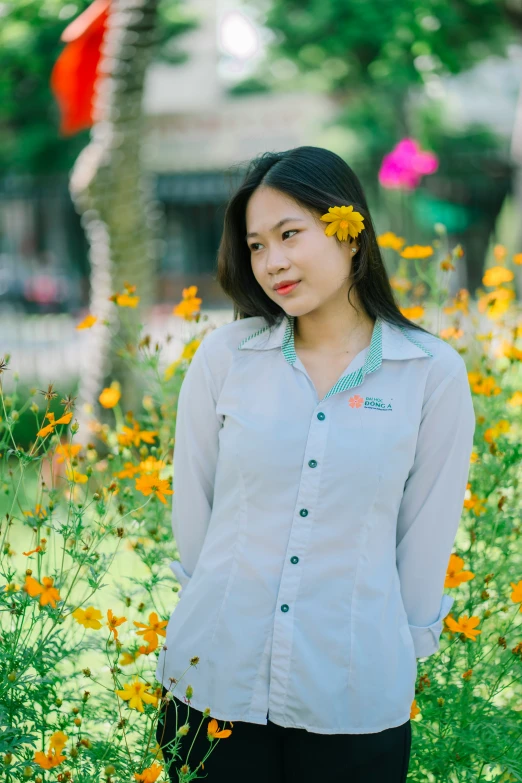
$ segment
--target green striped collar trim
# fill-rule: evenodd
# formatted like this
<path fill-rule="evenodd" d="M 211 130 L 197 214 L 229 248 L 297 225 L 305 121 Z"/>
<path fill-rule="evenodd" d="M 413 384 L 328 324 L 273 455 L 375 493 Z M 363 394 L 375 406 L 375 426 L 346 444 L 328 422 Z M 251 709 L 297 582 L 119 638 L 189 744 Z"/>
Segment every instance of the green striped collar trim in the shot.
<path fill-rule="evenodd" d="M 366 375 L 377 370 L 382 365 L 382 359 L 401 359 L 429 357 L 434 356 L 427 348 L 409 334 L 405 327 L 392 325 L 378 317 L 375 322 L 370 345 L 363 366 L 356 370 L 341 377 L 328 393 L 325 398 L 337 393 L 360 385 Z M 295 316 L 289 316 L 285 314 L 281 322 L 272 329 L 267 325 L 249 335 L 240 342 L 238 349 L 248 349 L 263 350 L 279 347 L 286 361 L 293 366 L 297 359 L 294 344 L 294 334 Z M 264 340 L 261 336 L 268 332 Z"/>

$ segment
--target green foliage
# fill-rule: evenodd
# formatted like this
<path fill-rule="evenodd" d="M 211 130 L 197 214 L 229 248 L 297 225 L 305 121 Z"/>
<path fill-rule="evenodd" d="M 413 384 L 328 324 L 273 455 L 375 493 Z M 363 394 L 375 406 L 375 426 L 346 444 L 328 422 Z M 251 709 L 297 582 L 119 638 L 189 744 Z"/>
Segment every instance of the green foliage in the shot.
<path fill-rule="evenodd" d="M 69 23 L 91 4 L 91 0 L 7 0 L 3 3 L 0 30 L 0 175 L 15 173 L 45 174 L 50 172 L 69 171 L 80 152 L 89 141 L 89 129 L 70 137 L 62 137 L 59 132 L 60 117 L 58 108 L 50 87 L 52 69 L 65 44 L 60 41 L 60 36 Z M 198 26 L 197 20 L 181 11 L 182 6 L 178 0 L 163 0 L 158 9 L 158 31 L 156 47 L 156 61 L 175 63 L 184 62 L 188 55 L 176 49 L 177 40 L 182 34 Z"/>

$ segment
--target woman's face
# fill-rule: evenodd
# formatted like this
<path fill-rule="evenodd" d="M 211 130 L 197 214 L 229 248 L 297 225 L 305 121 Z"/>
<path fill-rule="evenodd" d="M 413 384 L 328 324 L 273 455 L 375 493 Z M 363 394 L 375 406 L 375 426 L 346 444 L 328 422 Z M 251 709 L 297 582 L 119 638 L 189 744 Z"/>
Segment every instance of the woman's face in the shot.
<path fill-rule="evenodd" d="M 324 231 L 328 224 L 306 211 L 290 197 L 270 187 L 261 186 L 251 195 L 246 209 L 247 243 L 249 248 L 252 268 L 255 278 L 266 294 L 290 315 L 300 316 L 339 301 L 345 308 L 353 255 L 352 248 L 358 248 L 357 241 L 350 237 L 344 242 L 339 243 L 335 236 L 327 236 Z M 300 280 L 299 284 L 286 295 L 278 294 L 273 285 L 284 280 Z M 280 226 L 276 225 L 285 218 L 290 218 Z"/>

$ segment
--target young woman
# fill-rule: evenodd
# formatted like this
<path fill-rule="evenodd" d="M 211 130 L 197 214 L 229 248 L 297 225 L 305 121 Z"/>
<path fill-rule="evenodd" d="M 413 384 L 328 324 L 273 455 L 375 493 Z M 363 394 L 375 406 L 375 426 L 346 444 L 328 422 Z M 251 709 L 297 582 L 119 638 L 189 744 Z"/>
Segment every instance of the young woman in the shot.
<path fill-rule="evenodd" d="M 205 708 L 231 736 L 221 737 L 199 773 L 213 783 L 310 783 L 325 779 L 355 783 L 404 783 L 408 771 L 417 661 L 437 652 L 443 621 L 455 599 L 443 593 L 444 580 L 462 510 L 476 421 L 464 361 L 456 349 L 402 316 L 390 286 L 361 184 L 348 164 L 327 149 L 307 146 L 255 158 L 227 208 L 218 262 L 218 282 L 234 304 L 234 320 L 204 335 L 188 369 L 179 395 L 174 456 L 173 530 L 181 560 L 170 564 L 183 587 L 158 660 L 156 677 L 174 695 L 158 724 L 157 738 L 162 747 L 173 738 L 177 704 L 179 724 L 191 723 L 175 767 L 186 761 L 193 771 L 209 749 L 207 721 L 192 744 Z M 183 694 L 189 683 L 194 691 L 189 706 Z"/>

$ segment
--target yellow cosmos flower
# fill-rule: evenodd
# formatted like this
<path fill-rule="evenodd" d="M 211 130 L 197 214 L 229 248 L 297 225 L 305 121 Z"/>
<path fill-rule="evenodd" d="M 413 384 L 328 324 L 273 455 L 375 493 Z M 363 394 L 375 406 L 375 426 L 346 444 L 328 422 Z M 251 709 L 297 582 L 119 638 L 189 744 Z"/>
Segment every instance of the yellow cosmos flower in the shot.
<path fill-rule="evenodd" d="M 338 239 L 342 241 L 347 240 L 348 236 L 355 238 L 364 230 L 363 216 L 358 212 L 353 212 L 353 205 L 334 206 L 329 208 L 327 213 L 323 214 L 319 219 L 330 224 L 325 229 L 325 233 L 328 237 L 336 234 Z"/>
<path fill-rule="evenodd" d="M 399 251 L 405 243 L 405 239 L 397 236 L 394 232 L 389 231 L 377 236 L 377 241 L 379 246 L 383 248 L 390 248 L 394 250 Z"/>
<path fill-rule="evenodd" d="M 109 300 L 121 307 L 136 307 L 140 300 L 140 296 L 132 296 L 136 290 L 136 286 L 128 283 L 124 283 L 125 293 L 116 293 L 109 297 Z"/>
<path fill-rule="evenodd" d="M 78 455 L 82 448 L 82 444 L 60 444 L 56 446 L 55 452 L 57 456 L 57 462 L 62 463 L 67 459 L 72 460 Z"/>
<path fill-rule="evenodd" d="M 142 473 L 147 473 L 158 472 L 162 469 L 166 467 L 165 461 L 159 460 L 152 456 L 150 456 L 145 460 L 139 463 L 139 471 Z"/>
<path fill-rule="evenodd" d="M 112 386 L 104 389 L 99 396 L 99 401 L 102 406 L 107 409 L 115 407 L 119 401 L 121 397 L 121 393 L 120 388 L 116 385 Z"/>
<path fill-rule="evenodd" d="M 12 593 L 16 592 L 20 590 L 20 585 L 16 583 L 9 583 L 4 586 L 4 591 L 8 593 Z"/>
<path fill-rule="evenodd" d="M 158 698 L 148 692 L 150 686 L 145 686 L 145 684 L 139 681 L 137 675 L 131 683 L 124 683 L 123 690 L 115 690 L 115 693 L 128 702 L 131 709 L 135 709 L 141 712 L 144 712 L 143 702 L 157 706 Z"/>
<path fill-rule="evenodd" d="M 67 466 L 66 469 L 66 477 L 68 481 L 80 484 L 86 483 L 88 480 L 88 476 L 77 471 Z"/>
<path fill-rule="evenodd" d="M 124 469 L 118 472 L 114 472 L 113 475 L 120 479 L 127 478 L 133 478 L 136 474 L 141 472 L 141 467 L 133 465 L 134 464 L 130 462 L 126 462 L 124 465 Z"/>
<path fill-rule="evenodd" d="M 136 308 L 140 300 L 139 296 L 132 297 L 127 294 L 121 294 L 117 295 L 115 301 L 118 306 L 123 307 L 129 307 Z"/>
<path fill-rule="evenodd" d="M 483 376 L 478 372 L 469 371 L 468 374 L 468 379 L 472 390 L 474 394 L 479 394 L 485 396 L 496 396 L 501 393 L 501 388 L 496 383 L 493 376 Z"/>
<path fill-rule="evenodd" d="M 495 266 L 486 270 L 482 279 L 483 284 L 489 287 L 501 285 L 503 283 L 512 281 L 514 278 L 514 273 L 510 270 L 501 266 Z"/>
<path fill-rule="evenodd" d="M 494 320 L 500 319 L 509 308 L 513 299 L 517 296 L 513 290 L 499 287 L 492 291 L 479 297 L 477 301 L 477 308 L 480 313 L 485 313 L 487 318 Z"/>
<path fill-rule="evenodd" d="M 103 626 L 100 620 L 102 617 L 101 611 L 91 606 L 84 609 L 78 608 L 71 614 L 77 622 L 87 628 L 90 628 L 98 630 Z"/>
<path fill-rule="evenodd" d="M 24 511 L 24 515 L 42 519 L 46 518 L 47 514 L 46 510 L 40 504 L 36 504 L 34 512 L 30 510 L 28 511 Z"/>
<path fill-rule="evenodd" d="M 171 379 L 175 372 L 177 368 L 181 363 L 181 359 L 178 359 L 172 363 L 165 369 L 164 376 L 164 380 L 168 381 L 169 380 Z"/>
<path fill-rule="evenodd" d="M 517 390 L 513 394 L 507 401 L 507 405 L 509 405 L 513 407 L 521 407 L 522 405 L 522 392 Z"/>
<path fill-rule="evenodd" d="M 412 245 L 404 248 L 401 253 L 402 257 L 410 259 L 421 259 L 426 258 L 432 256 L 434 251 L 432 246 L 428 246 Z"/>
<path fill-rule="evenodd" d="M 439 335 L 442 339 L 446 340 L 453 339 L 458 339 L 463 336 L 464 333 L 463 329 L 459 329 L 451 326 L 440 330 Z"/>
<path fill-rule="evenodd" d="M 139 649 L 133 653 L 127 651 L 122 653 L 122 655 L 118 662 L 122 666 L 126 666 L 131 664 L 135 662 L 142 654 Z"/>
<path fill-rule="evenodd" d="M 125 425 L 123 427 L 123 433 L 118 433 L 118 441 L 121 445 L 126 446 L 133 445 L 137 447 L 143 442 L 152 445 L 155 437 L 158 435 L 158 431 L 151 431 L 141 430 L 138 422 L 134 421 L 132 428 Z"/>
<path fill-rule="evenodd" d="M 91 328 L 97 321 L 98 320 L 96 316 L 91 315 L 87 315 L 85 319 L 76 326 L 76 329 L 79 330 Z"/>
<path fill-rule="evenodd" d="M 498 244 L 494 245 L 493 254 L 496 260 L 500 263 L 506 260 L 507 254 L 507 249 L 504 245 Z"/>
<path fill-rule="evenodd" d="M 54 431 L 54 427 L 60 424 L 69 424 L 74 413 L 70 412 L 65 414 L 56 421 L 53 412 L 48 412 L 45 416 L 51 423 L 38 431 L 37 436 L 41 437 L 45 437 L 49 433 Z"/>

